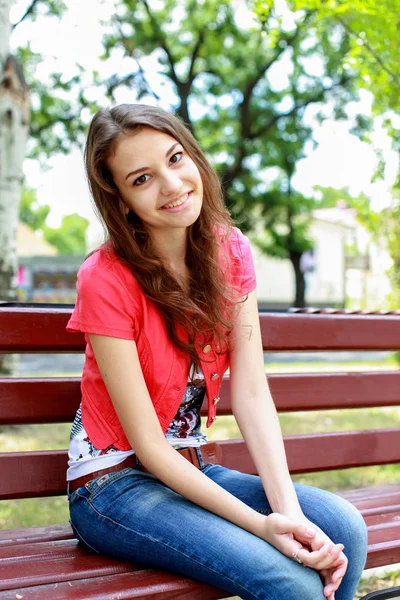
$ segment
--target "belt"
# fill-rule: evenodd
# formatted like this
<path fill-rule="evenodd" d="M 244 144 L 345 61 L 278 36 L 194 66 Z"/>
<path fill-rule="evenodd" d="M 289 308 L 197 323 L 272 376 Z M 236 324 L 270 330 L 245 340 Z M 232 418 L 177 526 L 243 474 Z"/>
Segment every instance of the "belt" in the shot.
<path fill-rule="evenodd" d="M 71 493 L 77 489 L 84 486 L 89 481 L 97 478 L 111 472 L 119 471 L 128 467 L 134 469 L 140 470 L 144 472 L 149 472 L 137 459 L 136 455 L 131 455 L 122 462 L 114 466 L 93 472 L 70 481 L 69 482 L 69 493 Z M 200 452 L 205 463 L 220 464 L 222 457 L 222 448 L 216 443 L 209 443 L 199 447 Z M 199 459 L 195 448 L 183 448 L 177 450 L 180 454 L 195 466 L 200 469 L 201 467 Z"/>

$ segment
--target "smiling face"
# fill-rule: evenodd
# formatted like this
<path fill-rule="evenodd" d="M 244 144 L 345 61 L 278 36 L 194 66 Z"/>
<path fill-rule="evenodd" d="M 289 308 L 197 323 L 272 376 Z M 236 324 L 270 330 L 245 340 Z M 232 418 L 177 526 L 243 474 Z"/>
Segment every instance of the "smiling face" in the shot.
<path fill-rule="evenodd" d="M 145 126 L 137 133 L 123 137 L 118 143 L 113 154 L 108 158 L 108 164 L 124 205 L 126 215 L 130 209 L 143 221 L 153 234 L 160 229 L 186 228 L 194 223 L 200 214 L 203 197 L 203 186 L 198 168 L 179 142 L 170 135 Z"/>

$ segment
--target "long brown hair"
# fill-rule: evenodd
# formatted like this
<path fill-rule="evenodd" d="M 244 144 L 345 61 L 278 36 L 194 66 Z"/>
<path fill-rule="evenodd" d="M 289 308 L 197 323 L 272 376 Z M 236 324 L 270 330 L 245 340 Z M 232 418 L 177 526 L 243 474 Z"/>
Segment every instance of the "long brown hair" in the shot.
<path fill-rule="evenodd" d="M 108 234 L 108 241 L 116 254 L 131 270 L 146 296 L 156 304 L 164 316 L 169 337 L 176 346 L 189 355 L 196 368 L 200 365 L 194 342 L 198 334 L 203 333 L 203 344 L 215 340 L 220 351 L 225 352 L 232 325 L 234 298 L 232 292 L 227 287 L 218 256 L 220 247 L 218 236 L 229 237 L 233 223 L 224 202 L 218 176 L 207 160 L 194 137 L 179 119 L 161 109 L 141 104 L 123 104 L 110 109 L 101 110 L 94 116 L 89 129 L 85 152 L 85 161 L 89 185 L 97 211 Z M 126 217 L 107 161 L 121 137 L 138 133 L 143 127 L 149 127 L 172 136 L 180 143 L 199 170 L 203 185 L 203 203 L 199 217 L 188 229 L 185 261 L 191 272 L 189 291 L 185 290 L 153 249 L 145 225 L 132 210 Z M 181 340 L 176 327 L 178 322 L 188 334 L 188 341 Z"/>

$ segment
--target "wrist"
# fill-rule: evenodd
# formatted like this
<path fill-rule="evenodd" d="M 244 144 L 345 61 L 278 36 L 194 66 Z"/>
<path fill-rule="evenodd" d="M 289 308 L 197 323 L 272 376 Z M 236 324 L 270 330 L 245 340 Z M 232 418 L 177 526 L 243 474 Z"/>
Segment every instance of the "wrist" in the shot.
<path fill-rule="evenodd" d="M 267 515 L 260 514 L 256 511 L 253 512 L 255 513 L 252 517 L 248 531 L 254 535 L 258 537 L 264 537 L 267 525 Z"/>

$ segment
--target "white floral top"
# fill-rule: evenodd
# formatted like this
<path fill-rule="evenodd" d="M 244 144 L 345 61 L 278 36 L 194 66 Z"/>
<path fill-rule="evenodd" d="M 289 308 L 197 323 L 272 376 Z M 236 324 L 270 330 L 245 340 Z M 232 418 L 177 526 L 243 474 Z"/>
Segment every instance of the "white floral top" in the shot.
<path fill-rule="evenodd" d="M 118 464 L 134 453 L 133 449 L 126 451 L 119 450 L 112 445 L 107 448 L 99 449 L 94 446 L 87 433 L 82 422 L 81 405 L 77 412 L 73 423 L 70 437 L 67 479 L 69 481 L 90 473 Z M 174 448 L 191 447 L 198 447 L 203 444 L 207 443 L 207 438 L 201 431 L 201 422 L 200 411 L 205 395 L 206 387 L 201 381 L 202 373 L 196 373 L 196 384 L 188 383 L 182 400 L 177 412 L 165 434 L 167 440 Z"/>

